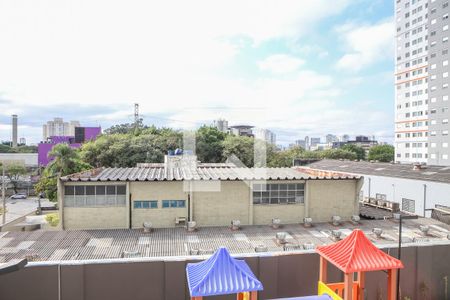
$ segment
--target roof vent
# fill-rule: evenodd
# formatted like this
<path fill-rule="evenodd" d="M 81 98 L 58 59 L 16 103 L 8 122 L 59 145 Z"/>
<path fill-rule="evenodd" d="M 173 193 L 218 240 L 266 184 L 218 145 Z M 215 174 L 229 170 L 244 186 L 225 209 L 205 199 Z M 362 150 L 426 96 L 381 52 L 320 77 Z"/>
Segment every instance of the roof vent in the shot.
<path fill-rule="evenodd" d="M 197 226 L 195 221 L 190 221 L 188 222 L 187 223 L 187 229 L 189 232 L 193 232 L 193 231 L 197 230 Z"/>
<path fill-rule="evenodd" d="M 332 230 L 331 233 L 332 239 L 335 241 L 339 241 L 341 238 L 342 232 L 338 230 Z"/>
<path fill-rule="evenodd" d="M 152 232 L 153 228 L 153 226 L 151 222 L 144 222 L 143 224 L 143 228 L 145 233 L 149 233 Z"/>
<path fill-rule="evenodd" d="M 198 255 L 200 254 L 200 250 L 196 248 L 193 248 L 189 250 L 189 255 Z"/>
<path fill-rule="evenodd" d="M 273 229 L 277 229 L 281 227 L 281 219 L 277 218 L 273 218 L 272 221 L 272 225 L 271 225 Z"/>
<path fill-rule="evenodd" d="M 339 226 L 341 223 L 341 217 L 337 215 L 333 215 L 331 220 L 333 225 L 335 226 Z"/>
<path fill-rule="evenodd" d="M 419 228 L 423 235 L 426 235 L 424 236 L 428 235 L 430 229 L 428 225 L 420 225 Z"/>
<path fill-rule="evenodd" d="M 121 257 L 124 258 L 133 258 L 141 256 L 139 255 L 141 254 L 137 251 L 123 251 Z"/>
<path fill-rule="evenodd" d="M 303 248 L 306 250 L 313 250 L 315 247 L 314 243 L 311 242 L 307 242 L 303 244 Z"/>
<path fill-rule="evenodd" d="M 259 244 L 261 245 L 257 245 L 254 250 L 256 250 L 254 251 L 258 253 L 263 252 L 268 252 L 268 247 L 265 245 Z"/>
<path fill-rule="evenodd" d="M 381 239 L 382 238 L 383 230 L 380 228 L 373 228 L 372 231 L 375 235 L 377 239 Z"/>
<path fill-rule="evenodd" d="M 419 163 L 414 163 L 413 166 L 413 170 L 421 170 L 423 166 Z"/>
<path fill-rule="evenodd" d="M 351 221 L 354 225 L 358 225 L 360 221 L 360 216 L 358 215 L 352 215 L 351 217 Z"/>
<path fill-rule="evenodd" d="M 35 261 L 39 261 L 40 259 L 39 255 L 35 253 L 30 253 L 32 254 L 27 254 L 25 255 L 25 259 L 28 259 L 26 260 L 30 262 Z"/>
<path fill-rule="evenodd" d="M 278 242 L 278 243 L 282 244 L 286 244 L 287 243 L 286 239 L 287 233 L 285 232 L 277 232 L 276 234 L 276 238 Z"/>
<path fill-rule="evenodd" d="M 310 217 L 306 217 L 303 219 L 304 225 L 304 227 L 312 227 L 312 218 Z"/>
<path fill-rule="evenodd" d="M 241 223 L 240 220 L 232 220 L 231 223 L 231 230 L 239 230 L 240 228 Z"/>

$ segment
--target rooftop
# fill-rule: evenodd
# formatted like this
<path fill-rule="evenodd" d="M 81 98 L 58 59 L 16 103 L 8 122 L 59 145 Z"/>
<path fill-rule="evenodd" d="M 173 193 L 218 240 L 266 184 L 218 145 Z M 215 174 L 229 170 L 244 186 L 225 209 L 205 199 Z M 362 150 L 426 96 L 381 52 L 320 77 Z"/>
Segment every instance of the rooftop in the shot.
<path fill-rule="evenodd" d="M 395 177 L 407 179 L 431 181 L 446 183 L 450 183 L 450 166 L 422 166 L 418 169 L 414 169 L 414 166 L 410 164 L 401 164 L 381 163 L 362 161 L 321 160 L 307 165 L 306 167 L 313 169 L 348 173 L 362 175 L 370 175 L 390 177 Z M 297 168 L 302 172 L 308 170 L 301 167 Z"/>
<path fill-rule="evenodd" d="M 206 227 L 194 232 L 188 232 L 183 227 L 162 229 L 156 229 L 151 234 L 139 229 L 128 230 L 124 229 L 108 230 L 57 231 L 7 232 L 0 233 L 0 263 L 20 258 L 27 257 L 37 261 L 65 261 L 121 258 L 126 254 L 135 257 L 175 257 L 211 254 L 222 246 L 227 247 L 232 254 L 244 254 L 255 253 L 255 247 L 262 245 L 269 252 L 276 255 L 288 251 L 312 251 L 315 246 L 330 244 L 334 242 L 332 230 L 339 230 L 342 239 L 350 234 L 353 229 L 359 228 L 379 247 L 396 247 L 398 238 L 398 223 L 393 220 L 362 220 L 359 225 L 354 225 L 350 222 L 345 222 L 340 226 L 336 227 L 329 223 L 314 224 L 310 229 L 298 224 L 286 225 L 278 229 L 273 229 L 269 226 L 243 226 L 241 230 L 233 231 L 226 227 Z M 403 239 L 404 245 L 421 245 L 450 244 L 448 237 L 450 226 L 429 218 L 403 220 Z M 279 232 L 286 232 L 286 244 L 280 243 L 275 236 Z M 379 239 L 372 232 L 373 228 L 380 228 L 383 232 Z M 430 231 L 425 235 L 420 229 L 420 225 L 428 225 Z"/>
<path fill-rule="evenodd" d="M 303 173 L 291 168 L 243 168 L 232 166 L 228 164 L 202 164 L 200 163 L 196 166 L 182 166 L 166 167 L 163 165 L 151 164 L 147 167 L 146 165 L 133 168 L 99 168 L 67 176 L 60 178 L 64 181 L 171 181 L 194 180 L 294 180 L 317 179 L 358 179 L 358 176 L 348 174 L 330 175 L 316 176 L 318 175 Z"/>

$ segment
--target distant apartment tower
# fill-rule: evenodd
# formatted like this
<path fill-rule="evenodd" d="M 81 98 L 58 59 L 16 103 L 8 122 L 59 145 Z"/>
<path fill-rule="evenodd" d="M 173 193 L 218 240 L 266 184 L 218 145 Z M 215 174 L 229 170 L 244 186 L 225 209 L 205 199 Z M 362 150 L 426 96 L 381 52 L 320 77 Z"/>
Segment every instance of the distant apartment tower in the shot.
<path fill-rule="evenodd" d="M 218 130 L 222 132 L 227 133 L 229 128 L 228 125 L 228 121 L 224 119 L 219 119 L 214 121 L 214 125 Z"/>
<path fill-rule="evenodd" d="M 338 139 L 336 135 L 331 134 L 327 134 L 326 137 L 326 143 L 329 143 L 330 144 L 334 142 L 338 141 Z"/>
<path fill-rule="evenodd" d="M 236 125 L 230 127 L 231 133 L 238 136 L 245 136 L 252 137 L 254 136 L 252 130 L 252 128 L 255 126 L 245 125 Z"/>
<path fill-rule="evenodd" d="M 350 140 L 350 136 L 346 134 L 343 135 L 339 137 L 339 142 L 346 142 Z"/>
<path fill-rule="evenodd" d="M 396 96 L 395 131 L 395 158 L 397 162 L 406 163 L 420 162 L 435 165 L 450 165 L 449 132 L 450 128 L 449 119 L 449 60 L 449 0 L 396 0 L 396 47 L 395 92 Z"/>
<path fill-rule="evenodd" d="M 321 139 L 319 138 L 312 137 L 310 138 L 310 142 L 309 146 L 311 147 L 314 147 L 321 143 Z"/>
<path fill-rule="evenodd" d="M 80 122 L 78 121 L 74 121 L 66 122 L 61 118 L 54 118 L 54 120 L 53 121 L 49 121 L 45 124 L 43 126 L 43 139 L 44 141 L 48 139 L 53 136 L 75 136 L 75 127 L 80 127 Z"/>
<path fill-rule="evenodd" d="M 275 145 L 276 143 L 276 134 L 269 130 L 267 129 L 257 128 L 253 130 L 254 137 L 258 139 L 266 141 L 267 143 Z"/>
<path fill-rule="evenodd" d="M 302 149 L 306 149 L 306 140 L 304 140 L 298 139 L 300 140 L 296 140 L 294 145 L 292 146 L 298 146 L 304 148 Z"/>

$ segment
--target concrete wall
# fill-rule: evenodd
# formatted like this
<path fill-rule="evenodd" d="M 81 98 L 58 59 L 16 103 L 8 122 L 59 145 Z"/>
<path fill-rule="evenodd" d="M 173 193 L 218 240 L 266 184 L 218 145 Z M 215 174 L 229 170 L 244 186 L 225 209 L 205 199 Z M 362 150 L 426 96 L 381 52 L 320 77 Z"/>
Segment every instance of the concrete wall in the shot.
<path fill-rule="evenodd" d="M 78 208 L 68 207 L 64 207 L 64 223 L 65 229 L 109 229 L 128 228 L 128 221 L 127 219 L 128 211 L 127 207 L 123 206 L 121 207 L 82 207 Z"/>
<path fill-rule="evenodd" d="M 175 181 L 171 182 L 131 182 L 130 185 L 132 217 L 132 228 L 142 228 L 145 221 L 150 221 L 154 227 L 175 227 L 175 217 L 187 217 L 188 211 L 188 195 L 183 188 L 183 182 L 179 181 Z M 138 201 L 141 200 L 158 200 L 158 208 L 154 209 L 134 209 L 133 201 Z M 162 208 L 162 200 L 186 200 L 186 208 Z"/>
<path fill-rule="evenodd" d="M 345 220 L 349 220 L 352 215 L 359 215 L 358 204 L 359 185 L 357 180 L 309 180 L 306 185 L 308 206 L 308 213 L 310 217 L 312 217 L 314 222 L 326 222 L 330 221 L 333 215 L 338 215 Z"/>
<path fill-rule="evenodd" d="M 170 300 L 189 299 L 185 271 L 186 264 L 193 261 L 179 258 L 155 260 L 145 260 L 130 262 L 123 260 L 96 262 L 68 262 L 60 267 L 61 289 L 58 288 L 58 265 L 32 264 L 20 271 L 0 276 L 0 291 L 1 299 L 16 300 L 22 299 L 39 300 L 97 300 L 101 299 L 116 300 L 128 299 L 137 300 Z M 312 295 L 317 293 L 317 282 L 319 274 L 319 256 L 314 253 L 292 253 L 273 256 L 245 257 L 246 262 L 263 284 L 264 290 L 258 295 L 263 299 Z M 419 300 L 430 299 L 447 299 L 450 291 L 448 280 L 450 273 L 450 245 L 441 245 L 437 246 L 407 247 L 402 249 L 402 260 L 405 266 L 401 271 L 401 299 Z M 387 275 L 382 271 L 366 273 L 366 300 L 386 299 L 386 289 Z M 338 282 L 343 280 L 342 273 L 329 264 L 329 282 Z M 221 297 L 204 298 L 206 299 L 235 299 L 235 295 Z M 397 256 L 396 249 L 386 249 L 390 255 Z M 57 298 L 60 292 L 62 298 Z"/>
<path fill-rule="evenodd" d="M 400 208 L 402 208 L 402 198 L 410 199 L 415 201 L 415 213 L 422 216 L 424 215 L 424 208 L 428 209 L 433 208 L 438 204 L 450 207 L 450 184 L 427 181 L 406 179 L 390 177 L 364 175 L 364 184 L 362 189 L 364 197 L 375 197 L 377 193 L 386 195 L 387 200 L 400 203 Z M 430 212 L 426 212 L 426 216 L 430 217 Z M 426 190 L 426 200 L 424 196 Z"/>
<path fill-rule="evenodd" d="M 59 179 L 58 184 L 58 194 L 57 194 L 60 218 L 62 221 L 62 226 L 64 230 L 81 229 L 118 229 L 129 228 L 129 197 L 127 196 L 125 202 L 125 206 L 113 206 L 109 207 L 105 206 L 87 207 L 64 207 L 64 198 L 63 185 L 117 185 L 117 182 L 63 182 Z M 129 195 L 129 187 L 127 183 L 127 191 L 125 195 Z"/>
<path fill-rule="evenodd" d="M 220 184 L 220 191 L 202 192 L 203 191 L 194 192 L 193 198 L 194 202 L 193 207 L 193 217 L 199 226 L 217 226 L 230 225 L 231 220 L 240 220 L 242 225 L 249 224 L 250 198 L 250 189 L 248 185 L 241 181 L 222 181 Z"/>
<path fill-rule="evenodd" d="M 196 221 L 198 226 L 218 226 L 229 225 L 232 220 L 240 220 L 242 225 L 261 225 L 270 224 L 273 218 L 280 218 L 282 222 L 286 224 L 301 222 L 306 215 L 312 217 L 314 222 L 320 222 L 329 221 L 333 215 L 339 215 L 345 219 L 350 219 L 351 215 L 358 214 L 357 202 L 360 186 L 358 180 L 307 180 L 305 186 L 305 203 L 291 204 L 275 204 L 253 205 L 251 183 L 239 181 L 225 181 L 191 182 L 184 181 L 144 182 L 128 182 L 129 190 L 127 194 L 131 197 L 131 223 L 133 228 L 142 228 L 144 222 L 151 222 L 154 227 L 174 227 L 176 217 L 187 217 L 190 210 L 192 219 Z M 129 228 L 129 200 L 126 207 L 107 207 L 81 208 L 65 207 L 62 213 L 64 220 L 64 229 L 111 228 Z M 134 201 L 141 200 L 158 200 L 158 208 L 134 209 Z M 186 208 L 162 208 L 162 200 L 186 200 Z M 65 184 L 76 185 L 99 184 L 94 182 L 88 182 L 76 183 L 72 182 Z M 298 183 L 306 181 L 275 181 L 279 183 Z M 112 182 L 100 184 L 116 184 L 118 183 Z"/>
<path fill-rule="evenodd" d="M 278 205 L 254 205 L 254 225 L 264 225 L 271 224 L 273 218 L 280 218 L 283 224 L 288 224 L 299 223 L 303 222 L 304 214 L 304 204 L 282 204 Z"/>

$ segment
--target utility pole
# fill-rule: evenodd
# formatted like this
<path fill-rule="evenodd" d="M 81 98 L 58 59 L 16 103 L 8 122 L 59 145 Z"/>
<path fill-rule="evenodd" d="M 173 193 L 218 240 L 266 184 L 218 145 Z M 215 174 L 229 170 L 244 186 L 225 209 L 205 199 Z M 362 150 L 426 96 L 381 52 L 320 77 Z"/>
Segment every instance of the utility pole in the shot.
<path fill-rule="evenodd" d="M 6 205 L 5 188 L 5 165 L 3 162 L 2 167 L 2 197 L 3 207 L 2 220 L 2 224 L 5 224 L 6 222 Z"/>

